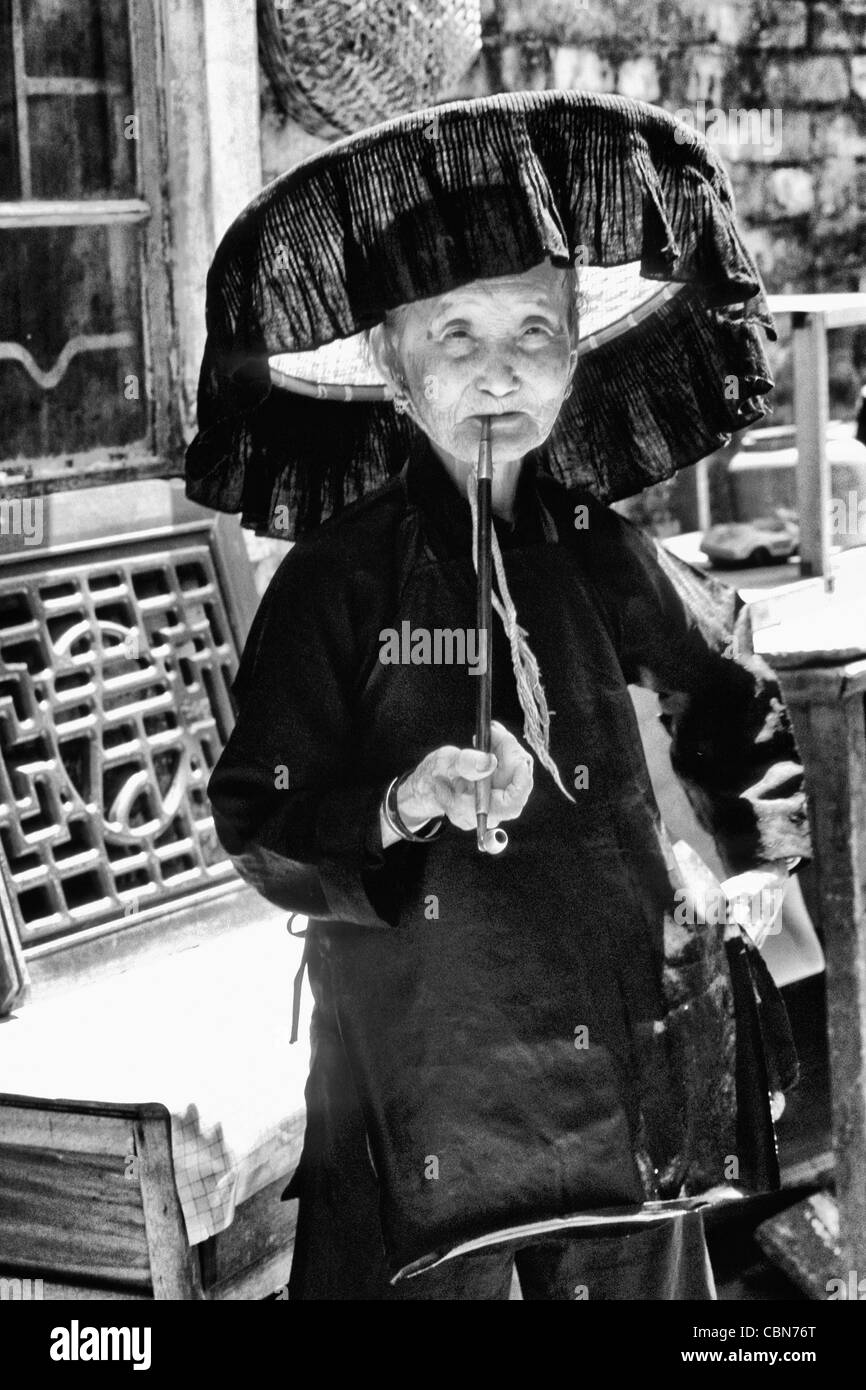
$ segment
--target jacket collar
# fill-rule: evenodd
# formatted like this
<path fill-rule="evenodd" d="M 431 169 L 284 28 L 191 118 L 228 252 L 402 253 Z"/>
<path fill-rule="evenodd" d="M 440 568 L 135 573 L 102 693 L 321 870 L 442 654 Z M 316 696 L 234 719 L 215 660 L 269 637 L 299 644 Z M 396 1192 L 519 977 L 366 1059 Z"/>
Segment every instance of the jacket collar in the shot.
<path fill-rule="evenodd" d="M 428 529 L 434 533 L 439 547 L 449 555 L 471 555 L 472 525 L 468 498 L 462 493 L 433 449 L 427 436 L 419 431 L 411 446 L 402 474 L 408 502 L 423 514 Z M 515 518 L 512 524 L 494 515 L 493 524 L 502 550 L 520 546 L 555 543 L 559 538 L 550 506 L 555 500 L 550 491 L 563 491 L 553 478 L 542 472 L 534 454 L 525 457 L 519 476 L 515 500 Z M 548 507 L 542 500 L 542 492 L 547 497 Z"/>

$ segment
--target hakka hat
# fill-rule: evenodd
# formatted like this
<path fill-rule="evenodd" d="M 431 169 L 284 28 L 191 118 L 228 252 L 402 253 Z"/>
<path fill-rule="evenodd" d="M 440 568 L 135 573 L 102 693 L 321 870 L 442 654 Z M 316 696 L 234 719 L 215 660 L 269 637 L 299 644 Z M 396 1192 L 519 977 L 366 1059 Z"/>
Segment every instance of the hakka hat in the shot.
<path fill-rule="evenodd" d="M 775 336 L 760 277 L 737 229 L 730 181 L 716 153 L 701 136 L 660 108 L 617 96 L 546 90 L 455 102 L 402 116 L 338 142 L 271 182 L 241 213 L 223 237 L 207 278 L 207 338 L 198 391 L 198 433 L 186 453 L 187 494 L 200 504 L 241 515 L 243 525 L 287 540 L 305 533 L 400 470 L 417 427 L 387 400 L 388 390 L 363 348 L 363 333 L 400 305 L 432 297 L 473 280 L 523 272 L 543 261 L 578 266 L 583 309 L 576 386 L 538 456 L 540 465 L 565 484 L 585 486 L 604 503 L 623 499 L 699 460 L 765 414 L 763 398 L 772 386 L 762 335 Z"/>

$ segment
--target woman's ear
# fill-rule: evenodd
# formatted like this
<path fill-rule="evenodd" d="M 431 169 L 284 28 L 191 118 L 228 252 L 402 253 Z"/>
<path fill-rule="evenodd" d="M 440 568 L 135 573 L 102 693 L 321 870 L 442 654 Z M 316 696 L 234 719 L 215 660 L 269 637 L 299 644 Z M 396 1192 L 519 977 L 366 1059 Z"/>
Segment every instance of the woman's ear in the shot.
<path fill-rule="evenodd" d="M 385 381 L 392 392 L 398 392 L 398 383 L 396 377 L 394 348 L 387 327 L 383 324 L 378 324 L 368 330 L 367 339 L 369 351 L 374 365 L 379 374 Z"/>

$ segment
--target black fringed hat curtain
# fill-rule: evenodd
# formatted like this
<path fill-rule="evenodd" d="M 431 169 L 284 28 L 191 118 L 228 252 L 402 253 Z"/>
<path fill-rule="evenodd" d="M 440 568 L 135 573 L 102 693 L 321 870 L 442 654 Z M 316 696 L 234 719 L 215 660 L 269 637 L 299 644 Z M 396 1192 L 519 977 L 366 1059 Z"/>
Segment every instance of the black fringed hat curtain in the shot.
<path fill-rule="evenodd" d="M 527 270 L 543 260 L 579 266 L 583 307 L 578 378 L 538 461 L 561 482 L 585 485 L 605 503 L 623 499 L 699 460 L 766 412 L 762 397 L 772 388 L 762 334 L 774 335 L 760 277 L 737 229 L 730 180 L 707 141 L 658 107 L 614 96 L 548 90 L 453 103 L 413 113 L 340 141 L 267 185 L 230 226 L 214 257 L 207 284 L 207 338 L 198 391 L 198 433 L 187 451 L 187 493 L 195 502 L 240 515 L 243 525 L 287 540 L 304 534 L 400 469 L 416 427 L 395 411 L 363 350 L 362 333 L 398 305 L 441 294 L 471 280 Z"/>

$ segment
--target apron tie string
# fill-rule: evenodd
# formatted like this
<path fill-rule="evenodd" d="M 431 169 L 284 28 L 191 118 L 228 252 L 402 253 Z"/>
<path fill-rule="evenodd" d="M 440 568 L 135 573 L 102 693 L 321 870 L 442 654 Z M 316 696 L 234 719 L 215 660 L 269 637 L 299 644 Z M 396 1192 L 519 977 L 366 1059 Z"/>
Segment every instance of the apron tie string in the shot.
<path fill-rule="evenodd" d="M 293 912 L 287 921 L 287 929 L 292 936 L 303 936 L 304 944 L 300 964 L 295 974 L 293 984 L 290 1044 L 295 1044 L 298 1040 L 301 1004 L 304 976 L 307 969 L 309 958 L 311 937 L 308 929 L 303 932 L 293 932 L 292 923 L 298 914 Z"/>

